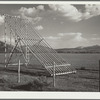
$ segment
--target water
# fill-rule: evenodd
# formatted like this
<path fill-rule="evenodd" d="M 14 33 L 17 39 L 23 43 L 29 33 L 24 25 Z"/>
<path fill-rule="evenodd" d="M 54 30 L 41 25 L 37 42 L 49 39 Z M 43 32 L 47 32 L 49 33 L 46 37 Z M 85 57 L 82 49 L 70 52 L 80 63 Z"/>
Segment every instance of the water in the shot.
<path fill-rule="evenodd" d="M 61 56 L 69 63 L 74 67 L 76 68 L 79 67 L 85 67 L 95 69 L 99 69 L 99 66 L 100 54 L 75 54 L 67 53 L 69 54 L 65 53 L 59 53 L 60 57 Z M 3 62 L 4 62 L 4 54 L 0 54 L 0 63 Z M 40 63 L 36 61 L 38 60 L 34 58 L 32 58 L 30 62 L 32 62 L 34 64 L 38 63 L 38 64 Z M 13 56 L 12 58 L 15 62 L 17 58 L 18 59 L 20 59 L 15 56 Z M 20 57 L 22 60 L 24 59 Z M 18 63 L 18 60 L 17 61 Z"/>
<path fill-rule="evenodd" d="M 58 55 L 62 56 L 68 63 L 70 63 L 73 67 L 77 68 L 78 67 L 84 67 L 96 69 L 99 69 L 99 66 L 100 54 L 72 54 L 62 53 Z"/>

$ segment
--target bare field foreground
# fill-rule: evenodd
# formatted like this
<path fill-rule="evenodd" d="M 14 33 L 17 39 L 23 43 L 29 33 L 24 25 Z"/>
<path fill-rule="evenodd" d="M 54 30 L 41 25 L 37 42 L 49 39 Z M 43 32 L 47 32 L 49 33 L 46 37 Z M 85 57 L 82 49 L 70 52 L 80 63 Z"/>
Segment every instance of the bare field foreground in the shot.
<path fill-rule="evenodd" d="M 70 63 L 72 64 L 72 66 L 76 68 L 77 72 L 76 74 L 70 74 L 66 75 L 56 76 L 56 85 L 57 86 L 53 87 L 53 79 L 47 72 L 44 68 L 40 67 L 40 68 L 36 66 L 28 66 L 28 68 L 24 67 L 26 66 L 21 66 L 21 81 L 22 82 L 18 83 L 18 78 L 17 67 L 19 66 L 13 67 L 10 66 L 6 68 L 5 69 L 4 65 L 0 64 L 0 91 L 68 91 L 66 92 L 72 91 L 79 92 L 77 91 L 88 92 L 98 92 L 99 90 L 99 64 L 100 54 L 58 54 L 60 55 Z M 1 59 L 2 57 L 0 59 Z"/>

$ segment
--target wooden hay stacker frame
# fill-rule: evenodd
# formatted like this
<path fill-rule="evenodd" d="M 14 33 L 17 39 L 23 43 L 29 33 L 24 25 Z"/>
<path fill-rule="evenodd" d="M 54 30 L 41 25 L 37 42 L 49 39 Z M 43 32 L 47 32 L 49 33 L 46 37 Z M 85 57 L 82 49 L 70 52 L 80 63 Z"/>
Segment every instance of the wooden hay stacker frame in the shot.
<path fill-rule="evenodd" d="M 60 56 L 58 54 L 45 40 L 34 28 L 32 24 L 29 20 L 25 19 L 21 19 L 20 17 L 12 16 L 5 14 L 4 17 L 4 28 L 5 44 L 5 67 L 8 67 L 8 65 L 17 65 L 18 62 L 19 68 L 18 67 L 19 78 L 20 76 L 20 65 L 23 64 L 19 58 L 17 62 L 17 63 L 11 63 L 12 57 L 16 51 L 21 53 L 25 62 L 24 63 L 27 67 L 29 63 L 30 64 L 30 56 L 31 54 L 33 58 L 34 57 L 40 62 L 42 66 L 44 66 L 46 70 L 50 73 L 51 76 L 53 76 L 54 84 L 55 87 L 55 77 L 56 75 L 60 75 L 72 73 L 76 73 L 76 70 L 66 61 Z M 9 56 L 7 56 L 7 37 L 9 31 L 10 45 L 13 47 L 11 51 Z M 12 44 L 12 40 L 16 42 L 14 42 Z M 23 48 L 24 46 L 24 50 Z M 20 80 L 19 81 L 20 83 Z"/>

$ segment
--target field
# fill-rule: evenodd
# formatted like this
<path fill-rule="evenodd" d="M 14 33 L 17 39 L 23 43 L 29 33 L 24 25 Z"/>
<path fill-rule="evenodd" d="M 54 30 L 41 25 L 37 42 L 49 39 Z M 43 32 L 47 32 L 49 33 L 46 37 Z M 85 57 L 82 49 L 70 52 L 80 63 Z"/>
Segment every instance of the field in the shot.
<path fill-rule="evenodd" d="M 0 67 L 0 90 L 3 91 L 76 91 L 93 92 L 98 92 L 99 90 L 99 66 L 100 54 L 71 54 L 62 53 L 58 54 L 60 55 L 74 67 L 76 68 L 77 72 L 76 74 L 71 74 L 59 76 L 56 76 L 56 85 L 57 86 L 53 87 L 53 78 L 50 76 L 49 75 L 43 67 L 35 65 L 36 66 L 28 66 L 28 68 L 24 67 L 26 66 L 21 66 L 21 82 L 19 83 L 18 84 L 17 66 L 16 67 L 12 67 L 4 68 L 4 65 L 1 64 Z M 4 59 L 4 54 L 0 54 L 0 59 L 2 63 Z M 42 75 L 47 75 L 47 77 L 46 77 Z M 37 62 L 34 59 L 35 63 Z M 32 63 L 34 63 L 33 61 Z"/>

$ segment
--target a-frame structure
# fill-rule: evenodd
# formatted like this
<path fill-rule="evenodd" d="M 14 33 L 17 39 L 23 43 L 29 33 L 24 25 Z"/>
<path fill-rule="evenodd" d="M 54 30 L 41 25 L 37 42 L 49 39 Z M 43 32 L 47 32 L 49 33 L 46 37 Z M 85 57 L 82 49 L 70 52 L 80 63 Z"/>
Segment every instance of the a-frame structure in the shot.
<path fill-rule="evenodd" d="M 14 63 L 10 62 L 13 60 L 11 59 L 17 59 L 15 58 L 11 58 L 13 57 L 15 52 L 17 52 L 17 53 L 20 58 L 20 54 L 22 55 L 24 60 L 22 61 L 20 61 L 26 64 L 26 65 L 30 64 L 30 59 L 33 60 L 30 58 L 36 58 L 38 62 L 39 61 L 41 65 L 43 65 L 46 69 L 51 75 L 51 76 L 53 75 L 54 67 L 55 65 L 55 75 L 59 75 L 64 74 L 74 73 L 76 72 L 74 68 L 69 64 L 60 56 L 58 54 L 45 40 L 45 39 L 41 37 L 39 33 L 35 30 L 31 22 L 26 19 L 22 19 L 19 17 L 12 16 L 8 15 L 4 15 L 4 19 L 5 33 L 4 33 L 6 38 L 9 33 L 10 41 L 13 41 L 12 45 L 11 43 L 12 49 L 9 56 L 6 55 L 6 47 L 7 43 L 5 38 L 5 67 L 7 67 L 10 63 L 15 64 L 15 61 Z"/>

